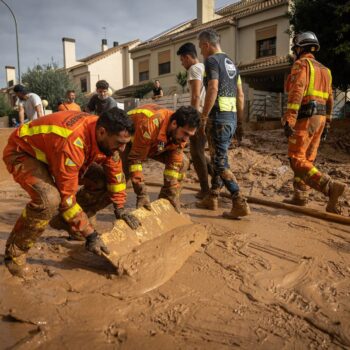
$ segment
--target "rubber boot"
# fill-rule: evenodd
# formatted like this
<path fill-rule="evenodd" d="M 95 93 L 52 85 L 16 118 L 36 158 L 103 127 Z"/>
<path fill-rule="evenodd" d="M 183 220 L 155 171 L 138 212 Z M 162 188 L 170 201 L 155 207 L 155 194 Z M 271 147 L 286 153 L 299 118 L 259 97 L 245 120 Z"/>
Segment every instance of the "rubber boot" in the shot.
<path fill-rule="evenodd" d="M 293 197 L 290 199 L 284 199 L 283 202 L 284 203 L 290 204 L 298 206 L 306 206 L 308 202 L 308 192 L 296 189 L 294 189 Z"/>
<path fill-rule="evenodd" d="M 6 243 L 4 261 L 10 273 L 15 276 L 24 277 L 28 275 L 29 269 L 26 264 L 26 257 L 27 253 L 44 231 L 48 223 L 48 220 L 35 218 L 31 217 L 30 213 L 26 208 L 17 221 Z"/>
<path fill-rule="evenodd" d="M 339 197 L 341 197 L 344 193 L 347 187 L 345 184 L 340 182 L 331 180 L 328 185 L 328 193 L 329 198 L 326 209 L 327 212 L 333 213 L 341 215 L 342 214 L 342 210 L 341 206 L 339 202 Z"/>
<path fill-rule="evenodd" d="M 212 210 L 214 211 L 218 209 L 218 195 L 215 195 L 210 193 L 206 195 L 205 195 L 203 199 L 195 203 L 197 208 Z"/>
<path fill-rule="evenodd" d="M 22 250 L 13 243 L 6 245 L 5 253 L 4 262 L 10 273 L 14 276 L 20 277 L 23 278 L 29 275 L 29 269 L 27 265 L 26 264 L 26 260 L 27 252 Z"/>
<path fill-rule="evenodd" d="M 205 192 L 201 190 L 199 191 L 195 194 L 195 197 L 198 199 L 203 199 L 208 193 L 207 191 Z"/>
<path fill-rule="evenodd" d="M 239 194 L 232 197 L 232 208 L 230 212 L 225 212 L 223 213 L 223 217 L 230 219 L 237 219 L 237 218 L 249 215 L 251 212 L 248 204 L 246 199 L 243 195 Z"/>

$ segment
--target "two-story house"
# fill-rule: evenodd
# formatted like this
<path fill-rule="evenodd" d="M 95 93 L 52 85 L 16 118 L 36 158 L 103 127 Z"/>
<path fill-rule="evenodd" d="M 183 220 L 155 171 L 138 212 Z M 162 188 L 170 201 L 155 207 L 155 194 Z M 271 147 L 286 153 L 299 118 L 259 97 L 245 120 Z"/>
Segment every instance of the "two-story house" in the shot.
<path fill-rule="evenodd" d="M 290 4 L 289 0 L 242 0 L 215 11 L 215 0 L 197 0 L 197 18 L 183 23 L 144 42 L 130 50 L 133 63 L 134 78 L 135 88 L 142 83 L 159 79 L 166 94 L 176 91 L 181 92 L 181 88 L 176 82 L 176 74 L 184 70 L 176 53 L 179 47 L 186 42 L 192 42 L 196 44 L 200 59 L 201 59 L 197 36 L 203 29 L 212 28 L 218 31 L 221 37 L 221 45 L 223 50 L 232 58 L 239 68 L 244 82 L 254 89 L 275 92 L 283 92 L 284 81 L 290 68 L 290 53 L 291 39 L 288 31 L 290 27 L 287 15 Z M 134 89 L 127 88 L 130 93 Z"/>
<path fill-rule="evenodd" d="M 112 90 L 117 90 L 134 83 L 132 62 L 129 51 L 137 46 L 141 41 L 135 40 L 121 44 L 114 42 L 113 47 L 108 48 L 106 39 L 102 39 L 101 51 L 78 60 L 76 58 L 76 53 L 75 40 L 70 38 L 62 38 L 63 46 L 64 68 L 67 71 L 76 86 L 80 87 L 81 91 L 88 94 L 95 91 L 95 85 L 97 81 L 103 79 L 108 81 Z"/>

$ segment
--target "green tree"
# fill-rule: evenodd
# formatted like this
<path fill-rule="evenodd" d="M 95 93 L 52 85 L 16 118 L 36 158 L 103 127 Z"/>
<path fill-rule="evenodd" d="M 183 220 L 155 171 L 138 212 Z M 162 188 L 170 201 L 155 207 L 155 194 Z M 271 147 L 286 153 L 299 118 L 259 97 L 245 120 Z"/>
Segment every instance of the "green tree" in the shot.
<path fill-rule="evenodd" d="M 57 111 L 57 104 L 60 99 L 64 99 L 67 90 L 73 89 L 76 91 L 77 99 L 77 103 L 84 104 L 85 101 L 83 96 L 70 79 L 67 73 L 63 69 L 59 69 L 56 63 L 52 63 L 44 65 L 37 65 L 32 68 L 29 68 L 26 73 L 22 75 L 22 80 L 30 92 L 33 92 L 39 95 L 42 99 L 46 99 L 48 102 L 48 108 Z"/>
<path fill-rule="evenodd" d="M 2 117 L 8 115 L 11 110 L 11 107 L 8 101 L 7 100 L 6 96 L 2 94 L 0 94 L 0 117 Z"/>
<path fill-rule="evenodd" d="M 147 94 L 151 91 L 152 91 L 154 84 L 152 82 L 148 82 L 144 84 L 139 86 L 138 88 L 135 92 L 134 97 L 142 99 Z"/>
<path fill-rule="evenodd" d="M 187 83 L 187 71 L 181 71 L 183 72 L 179 72 L 176 76 L 177 83 L 182 87 L 182 91 L 183 93 L 185 92 L 185 88 Z"/>
<path fill-rule="evenodd" d="M 316 53 L 317 59 L 331 69 L 333 77 L 333 86 L 344 90 L 350 87 L 350 1 L 338 0 L 295 0 L 290 13 L 290 22 L 294 32 L 313 31 L 318 37 L 321 47 L 320 51 Z"/>

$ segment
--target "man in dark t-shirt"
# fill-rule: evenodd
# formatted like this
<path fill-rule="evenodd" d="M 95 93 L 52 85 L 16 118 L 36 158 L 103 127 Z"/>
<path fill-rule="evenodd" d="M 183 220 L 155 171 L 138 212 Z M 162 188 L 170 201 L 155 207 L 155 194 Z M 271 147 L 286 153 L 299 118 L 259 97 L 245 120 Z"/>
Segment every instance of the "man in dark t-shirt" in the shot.
<path fill-rule="evenodd" d="M 199 132 L 205 133 L 206 130 L 214 174 L 211 181 L 211 189 L 209 194 L 201 201 L 196 203 L 197 207 L 207 209 L 216 210 L 218 206 L 218 198 L 220 190 L 225 185 L 232 197 L 232 208 L 230 212 L 224 212 L 223 216 L 227 218 L 233 219 L 250 214 L 250 210 L 245 198 L 241 193 L 235 177 L 229 167 L 227 152 L 232 139 L 236 131 L 237 125 L 241 128 L 243 116 L 244 96 L 240 77 L 237 69 L 232 61 L 225 53 L 221 51 L 220 42 L 220 38 L 217 32 L 211 29 L 202 31 L 199 35 L 199 46 L 204 59 L 205 70 L 204 83 L 206 90 L 206 95 L 203 108 L 202 117 L 202 126 Z"/>
<path fill-rule="evenodd" d="M 107 111 L 114 107 L 117 107 L 117 103 L 108 93 L 109 85 L 107 81 L 103 80 L 99 80 L 96 84 L 96 94 L 93 95 L 90 99 L 87 106 L 86 111 L 86 112 L 90 113 L 94 112 L 96 115 L 101 116 L 102 113 Z"/>
<path fill-rule="evenodd" d="M 163 91 L 161 85 L 160 87 L 160 83 L 159 80 L 155 80 L 153 90 L 153 95 L 152 99 L 157 99 L 163 96 Z"/>

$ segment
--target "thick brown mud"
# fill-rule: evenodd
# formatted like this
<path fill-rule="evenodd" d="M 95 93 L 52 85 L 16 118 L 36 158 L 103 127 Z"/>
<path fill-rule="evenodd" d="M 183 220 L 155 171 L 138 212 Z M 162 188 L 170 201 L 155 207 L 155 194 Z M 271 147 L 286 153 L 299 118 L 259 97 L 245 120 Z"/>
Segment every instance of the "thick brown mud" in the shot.
<path fill-rule="evenodd" d="M 30 253 L 28 261 L 33 273 L 31 279 L 23 280 L 12 277 L 4 266 L 0 264 L 0 349 L 174 349 L 350 349 L 350 227 L 278 209 L 252 205 L 252 216 L 231 221 L 221 218 L 222 212 L 231 206 L 228 200 L 221 198 L 218 213 L 196 209 L 194 192 L 184 191 L 182 198 L 185 211 L 195 223 L 172 229 L 159 237 L 156 244 L 151 240 L 136 246 L 119 260 L 119 276 L 111 263 L 85 251 L 82 242 L 67 241 L 65 232 L 48 229 Z M 284 152 L 286 144 L 281 143 L 277 132 L 250 134 L 250 141 L 243 148 L 232 150 L 230 154 L 233 167 L 245 193 L 277 200 L 291 195 L 291 175 Z M 0 252 L 2 252 L 9 232 L 27 200 L 25 193 L 13 183 L 5 182 L 0 189 Z M 349 185 L 350 155 L 331 140 L 322 146 L 317 165 Z M 97 223 L 99 232 L 111 230 L 114 220 L 112 209 L 108 208 L 98 214 Z M 160 166 L 153 162 L 146 164 L 146 175 L 150 181 L 159 181 Z M 311 207 L 323 211 L 326 199 L 318 193 L 312 193 Z M 194 185 L 195 179 L 192 169 L 186 182 Z M 131 193 L 128 199 L 128 207 L 134 206 L 135 199 Z M 157 188 L 150 188 L 152 200 L 157 198 Z M 344 208 L 347 216 L 348 197 L 344 197 Z"/>

